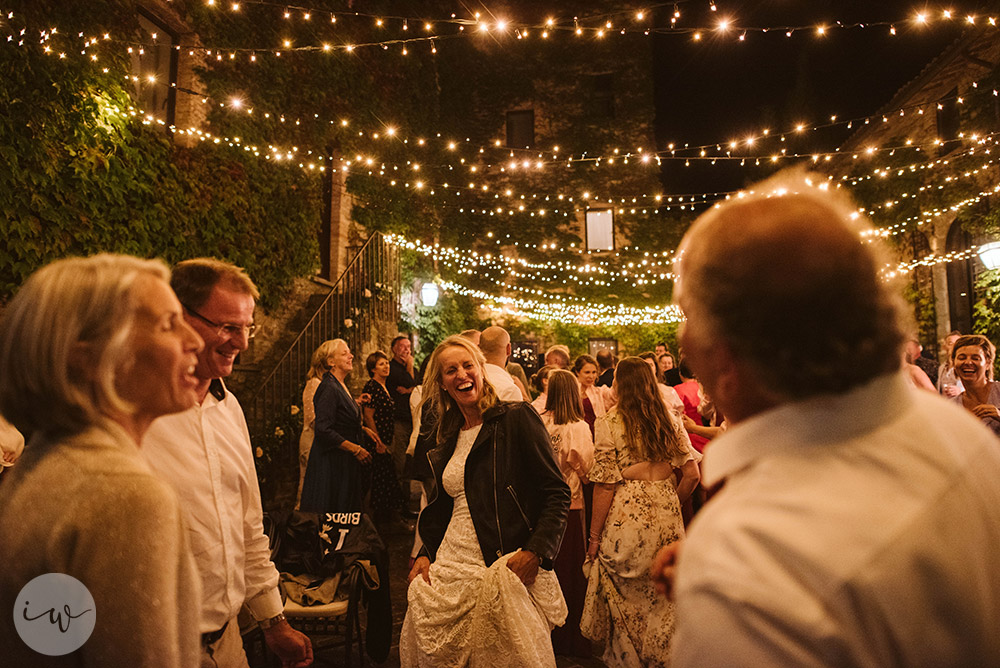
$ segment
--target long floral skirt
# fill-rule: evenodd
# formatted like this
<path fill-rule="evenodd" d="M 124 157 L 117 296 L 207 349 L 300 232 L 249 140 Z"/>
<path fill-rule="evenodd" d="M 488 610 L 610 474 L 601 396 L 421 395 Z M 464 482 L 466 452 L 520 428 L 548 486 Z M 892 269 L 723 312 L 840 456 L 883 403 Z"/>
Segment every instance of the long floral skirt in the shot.
<path fill-rule="evenodd" d="M 618 484 L 606 522 L 598 556 L 591 568 L 581 624 L 582 635 L 605 646 L 603 661 L 610 667 L 669 666 L 669 645 L 674 626 L 674 604 L 655 591 L 650 576 L 650 565 L 657 551 L 663 546 L 683 538 L 684 532 L 680 506 L 672 479 L 657 481 L 626 480 Z"/>

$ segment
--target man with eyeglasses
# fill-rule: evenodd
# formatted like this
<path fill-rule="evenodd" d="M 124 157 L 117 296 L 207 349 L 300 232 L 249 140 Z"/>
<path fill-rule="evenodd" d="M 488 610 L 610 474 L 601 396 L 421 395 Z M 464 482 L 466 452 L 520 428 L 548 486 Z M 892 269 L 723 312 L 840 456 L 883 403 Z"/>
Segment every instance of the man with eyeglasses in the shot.
<path fill-rule="evenodd" d="M 242 408 L 221 380 L 231 374 L 237 355 L 246 349 L 255 332 L 253 318 L 257 288 L 241 268 L 207 257 L 181 262 L 173 270 L 171 284 L 184 309 L 186 321 L 199 333 L 205 344 L 192 370 L 201 403 L 189 410 L 154 421 L 143 440 L 142 451 L 151 467 L 176 490 L 187 517 L 191 545 L 202 581 L 202 653 L 201 668 L 244 668 L 248 666 L 236 617 L 244 605 L 263 629 L 266 642 L 285 667 L 304 667 L 313 663 L 310 639 L 292 628 L 285 619 L 278 587 L 279 575 L 270 558 L 269 542 L 262 529 L 262 510 L 252 448 Z"/>

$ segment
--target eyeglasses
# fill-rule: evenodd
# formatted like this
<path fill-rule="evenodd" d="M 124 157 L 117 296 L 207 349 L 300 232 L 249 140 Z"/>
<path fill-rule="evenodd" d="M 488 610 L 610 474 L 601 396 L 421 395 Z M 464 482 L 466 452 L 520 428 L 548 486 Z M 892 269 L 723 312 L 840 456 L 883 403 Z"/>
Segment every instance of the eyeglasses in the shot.
<path fill-rule="evenodd" d="M 245 333 L 247 340 L 253 339 L 257 330 L 257 326 L 253 324 L 243 326 L 227 323 L 218 323 L 204 316 L 188 306 L 184 305 L 183 308 L 192 315 L 201 320 L 208 325 L 217 329 L 216 334 L 221 337 L 233 338 Z"/>

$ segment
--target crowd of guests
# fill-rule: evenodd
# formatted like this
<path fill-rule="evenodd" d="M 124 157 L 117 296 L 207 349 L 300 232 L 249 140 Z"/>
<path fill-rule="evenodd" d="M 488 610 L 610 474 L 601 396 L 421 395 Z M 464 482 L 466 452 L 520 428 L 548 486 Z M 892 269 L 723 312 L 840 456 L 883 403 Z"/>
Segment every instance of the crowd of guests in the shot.
<path fill-rule="evenodd" d="M 316 350 L 305 386 L 299 505 L 304 511 L 392 513 L 406 509 L 411 480 L 422 490 L 399 654 L 403 666 L 555 666 L 555 653 L 583 656 L 599 649 L 608 666 L 1000 666 L 1000 440 L 1000 390 L 993 376 L 996 347 L 983 335 L 949 335 L 942 365 L 926 361 L 916 341 L 906 341 L 898 298 L 881 275 L 877 247 L 858 242 L 858 219 L 849 203 L 795 174 L 702 215 L 682 241 L 676 290 L 686 318 L 676 359 L 665 346 L 617 361 L 610 350 L 574 356 L 566 346 L 552 345 L 532 380 L 517 377 L 508 332 L 496 326 L 449 336 L 415 370 L 410 338 L 402 335 L 364 361 L 369 380 L 355 398 L 347 385 L 355 360 L 344 340 L 327 341 Z M 240 268 L 203 257 L 169 269 L 159 261 L 104 255 L 57 261 L 35 273 L 5 308 L 0 326 L 0 411 L 14 429 L 3 429 L 5 471 L 0 482 L 0 605 L 18 615 L 22 587 L 44 573 L 65 573 L 81 581 L 93 596 L 94 632 L 66 665 L 246 667 L 236 614 L 245 608 L 284 667 L 311 664 L 312 643 L 285 620 L 262 517 L 251 446 L 241 408 L 223 382 L 254 333 L 255 286 Z M 0 645 L 11 665 L 38 665 L 40 655 L 23 641 L 9 618 L 0 625 Z M 27 436 L 21 457 L 6 454 L 11 431 Z"/>
<path fill-rule="evenodd" d="M 552 657 L 540 658 L 538 642 L 549 628 L 553 654 L 586 657 L 599 647 L 608 666 L 644 666 L 665 664 L 674 627 L 674 604 L 655 590 L 651 570 L 656 552 L 683 539 L 686 526 L 709 497 L 700 480 L 699 464 L 711 441 L 726 431 L 729 423 L 716 407 L 684 357 L 678 363 L 666 343 L 621 361 L 608 349 L 573 357 L 565 345 L 551 345 L 528 384 L 517 379 L 509 334 L 498 326 L 450 337 L 426 358 L 426 384 L 423 368 L 413 376 L 409 337 L 399 335 L 390 346 L 402 380 L 387 387 L 390 359 L 378 350 L 365 359 L 369 380 L 356 399 L 351 399 L 337 365 L 336 351 L 347 349 L 343 340 L 329 341 L 318 347 L 304 394 L 306 426 L 311 439 L 313 416 L 345 407 L 340 426 L 331 417 L 332 434 L 364 433 L 360 447 L 345 439 L 333 442 L 350 456 L 333 466 L 318 457 L 313 464 L 344 475 L 344 485 L 306 508 L 319 510 L 362 509 L 374 513 L 400 509 L 399 480 L 416 479 L 421 485 L 423 514 L 414 540 L 409 608 L 401 642 L 405 665 L 549 665 Z M 950 373 L 965 391 L 949 395 L 996 430 L 999 391 L 992 382 L 993 346 L 985 337 L 951 334 L 944 342 L 946 360 L 940 367 L 907 341 L 903 376 L 915 387 L 937 391 L 932 381 L 920 382 L 910 368 L 933 370 L 934 377 Z M 529 549 L 524 527 L 534 528 L 557 499 L 566 516 L 560 544 Z M 531 551 L 528 575 L 518 555 L 509 569 L 529 587 L 505 589 L 497 570 L 515 554 Z M 320 366 L 343 391 L 309 406 Z M 413 460 L 431 458 L 422 475 L 411 468 L 393 469 L 389 442 Z M 530 403 L 542 425 L 520 410 L 516 425 L 507 423 L 508 404 Z M 409 423 L 392 420 L 395 402 L 410 397 Z M 478 517 L 470 507 L 482 509 L 495 491 L 494 518 Z M 498 472 L 494 484 L 466 491 L 465 481 L 488 478 Z M 529 610 L 525 592 L 539 614 L 507 619 L 512 610 Z M 557 584 L 537 585 L 537 574 L 551 571 Z M 501 614 L 495 597 L 503 594 L 516 597 Z M 492 518 L 498 522 L 492 543 L 482 534 Z M 568 503 L 553 481 L 558 473 L 568 489 Z M 480 643 L 483 628 L 505 629 Z M 517 511 L 504 513 L 499 501 L 513 501 Z M 500 536 L 509 531 L 514 537 L 498 551 Z M 549 443 L 554 462 L 538 459 Z M 497 444 L 496 433 L 521 437 Z M 530 481 L 515 463 L 530 464 Z M 399 428 L 408 436 L 404 444 L 393 436 Z M 303 467 L 310 449 L 303 440 Z M 484 602 L 477 597 L 485 590 L 492 598 Z M 496 455 L 513 459 L 498 466 Z"/>

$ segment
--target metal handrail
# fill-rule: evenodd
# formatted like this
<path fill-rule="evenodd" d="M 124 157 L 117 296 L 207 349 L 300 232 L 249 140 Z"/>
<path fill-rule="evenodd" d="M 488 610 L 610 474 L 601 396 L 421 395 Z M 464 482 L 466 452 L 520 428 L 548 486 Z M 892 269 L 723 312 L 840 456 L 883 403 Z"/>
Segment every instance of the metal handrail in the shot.
<path fill-rule="evenodd" d="M 399 317 L 400 271 L 397 248 L 386 241 L 381 233 L 375 232 L 367 239 L 347 266 L 315 313 L 256 391 L 244 405 L 248 426 L 252 436 L 258 435 L 269 425 L 280 420 L 291 406 L 300 404 L 302 390 L 314 350 L 324 341 L 334 338 L 344 338 L 355 355 L 353 376 L 358 379 L 358 371 L 363 372 L 362 343 L 390 329 L 393 334 Z"/>

